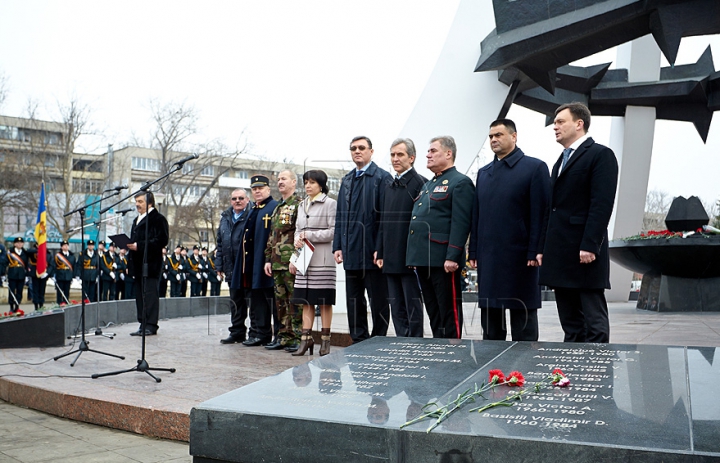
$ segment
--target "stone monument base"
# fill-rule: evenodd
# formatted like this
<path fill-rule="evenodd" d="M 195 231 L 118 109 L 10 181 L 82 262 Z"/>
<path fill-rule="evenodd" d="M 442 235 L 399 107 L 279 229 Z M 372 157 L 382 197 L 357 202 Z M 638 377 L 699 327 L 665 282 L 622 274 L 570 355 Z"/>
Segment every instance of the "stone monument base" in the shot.
<path fill-rule="evenodd" d="M 643 276 L 640 294 L 638 298 L 636 308 L 641 309 L 662 312 L 715 312 L 720 311 L 720 277 L 710 278 L 685 278 L 648 273 Z"/>
<path fill-rule="evenodd" d="M 190 451 L 195 463 L 236 462 L 350 463 L 379 461 L 397 463 L 505 461 L 542 462 L 559 461 L 720 462 L 720 403 L 714 393 L 720 372 L 713 358 L 720 348 L 511 342 L 376 337 L 204 402 L 191 411 Z M 523 372 L 528 384 L 522 401 L 477 412 L 468 411 L 503 399 L 519 389 L 500 385 L 462 407 L 429 433 L 432 419 L 401 428 L 404 423 L 438 404 L 444 405 L 486 383 L 491 369 Z M 561 368 L 572 382 L 566 389 L 545 385 L 536 391 L 533 385 L 545 379 L 556 368 Z"/>

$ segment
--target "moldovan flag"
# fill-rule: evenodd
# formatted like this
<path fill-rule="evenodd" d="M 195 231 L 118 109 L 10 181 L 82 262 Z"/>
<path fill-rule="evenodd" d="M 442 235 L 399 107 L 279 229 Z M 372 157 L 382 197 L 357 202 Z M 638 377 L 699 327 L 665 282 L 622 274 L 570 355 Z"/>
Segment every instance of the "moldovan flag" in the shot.
<path fill-rule="evenodd" d="M 36 225 L 34 234 L 37 244 L 37 258 L 36 273 L 38 277 L 47 271 L 47 248 L 46 241 L 47 237 L 46 224 L 46 205 L 44 181 L 41 187 L 39 206 Z"/>

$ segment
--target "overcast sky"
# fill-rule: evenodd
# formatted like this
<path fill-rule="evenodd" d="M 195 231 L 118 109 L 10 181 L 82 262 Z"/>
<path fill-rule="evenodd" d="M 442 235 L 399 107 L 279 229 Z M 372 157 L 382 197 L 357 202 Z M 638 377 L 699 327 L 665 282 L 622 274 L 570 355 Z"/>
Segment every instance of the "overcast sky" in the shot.
<path fill-rule="evenodd" d="M 135 136 L 147 137 L 151 129 L 148 107 L 149 98 L 188 103 L 199 110 L 201 131 L 195 141 L 219 138 L 231 147 L 248 141 L 253 154 L 273 159 L 291 158 L 297 162 L 340 161 L 324 165 L 351 169 L 347 146 L 353 136 L 364 133 L 374 141 L 377 162 L 388 169 L 389 144 L 400 132 L 436 63 L 460 0 L 427 1 L 409 0 L 348 2 L 335 0 L 219 1 L 127 1 L 123 2 L 4 0 L 0 17 L 0 69 L 9 79 L 9 97 L 0 113 L 23 117 L 28 98 L 41 102 L 41 117 L 55 120 L 57 103 L 76 95 L 92 109 L 92 120 L 100 136 L 84 142 L 81 147 L 103 152 L 109 142 L 120 148 Z M 699 195 L 706 203 L 720 198 L 720 127 L 715 119 L 706 146 L 689 123 L 657 121 L 649 186 L 676 195 Z M 544 128 L 544 116 L 513 106 L 509 116 L 518 122 L 519 144 L 527 153 L 552 164 L 561 152 L 549 128 Z M 677 65 L 696 61 L 709 42 L 720 58 L 720 41 L 717 36 L 683 39 Z M 600 143 L 609 143 L 609 118 L 594 118 L 591 133 Z M 465 166 L 476 156 L 458 147 Z M 428 140 L 415 140 L 420 154 L 424 154 Z M 614 59 L 611 51 L 600 60 Z"/>

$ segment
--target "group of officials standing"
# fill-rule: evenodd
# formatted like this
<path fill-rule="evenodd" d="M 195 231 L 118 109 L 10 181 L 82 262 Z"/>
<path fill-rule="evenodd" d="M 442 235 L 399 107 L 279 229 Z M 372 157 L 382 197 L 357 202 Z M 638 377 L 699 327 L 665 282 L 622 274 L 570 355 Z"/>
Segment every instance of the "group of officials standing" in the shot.
<path fill-rule="evenodd" d="M 288 170 L 278 174 L 279 201 L 271 196 L 269 178 L 260 174 L 251 178 L 252 202 L 244 188 L 232 191 L 230 207 L 221 215 L 214 260 L 207 255 L 207 249 L 196 247 L 188 258 L 180 245 L 169 256 L 164 253 L 168 240 L 167 220 L 155 210 L 152 193 L 135 196 L 139 216 L 133 223 L 128 258 L 113 251 L 95 253 L 92 241 L 76 265 L 63 242 L 62 251 L 48 260 L 55 275 L 73 275 L 58 279 L 58 303 L 61 290 L 66 301 L 70 278 L 83 274 L 83 288 L 91 301 L 100 271 L 101 298 L 115 296 L 119 274 L 135 279 L 138 321 L 142 323 L 142 306 L 147 307 L 147 323 L 132 335 L 157 333 L 158 300 L 164 282 L 169 282 L 172 296 L 183 296 L 183 282 L 190 281 L 191 296 L 206 295 L 206 282 L 211 282 L 211 295 L 218 295 L 221 280 L 228 281 L 233 305 L 228 337 L 221 343 L 282 349 L 300 356 L 315 346 L 311 333 L 316 307 L 320 310 L 322 322 L 320 356 L 329 353 L 332 307 L 335 303 L 335 265 L 344 264 L 347 316 L 353 342 L 386 335 L 391 318 L 398 336 L 422 337 L 424 312 L 428 315 L 433 338 L 461 338 L 463 325 L 461 272 L 467 263 L 477 270 L 477 284 L 484 339 L 504 340 L 507 336 L 507 309 L 512 340 L 534 341 L 539 339 L 537 309 L 541 307 L 540 284 L 554 288 L 559 317 L 567 342 L 609 342 L 609 322 L 604 290 L 610 288 L 607 228 L 613 208 L 619 168 L 614 153 L 587 135 L 592 114 L 582 103 L 569 103 L 556 108 L 554 124 L 555 139 L 564 149 L 551 171 L 544 162 L 527 155 L 517 146 L 518 132 L 511 119 L 494 120 L 489 129 L 489 142 L 495 158 L 478 171 L 475 184 L 454 167 L 458 148 L 450 135 L 431 138 L 425 159 L 433 177 L 427 180 L 415 171 L 416 149 L 411 139 L 396 139 L 389 148 L 393 176 L 372 162 L 374 151 L 369 137 L 355 137 L 348 148 L 356 167 L 343 177 L 336 201 L 328 197 L 327 174 L 317 169 L 303 174 L 305 200 L 296 195 L 297 176 Z M 10 290 L 18 285 L 10 274 L 19 265 L 28 266 L 21 244 L 8 252 Z M 291 255 L 307 246 L 314 250 L 308 269 L 298 270 L 291 262 Z M 368 327 L 367 293 L 373 328 Z M 143 261 L 147 262 L 147 275 L 143 275 Z"/>
<path fill-rule="evenodd" d="M 231 207 L 224 212 L 218 235 L 218 259 L 231 284 L 231 295 L 235 303 L 229 337 L 220 342 L 289 350 L 299 355 L 312 346 L 311 330 L 314 305 L 323 309 L 322 339 L 329 352 L 329 321 L 335 297 L 335 268 L 323 260 L 323 272 L 304 278 L 288 260 L 293 251 L 309 243 L 330 251 L 335 262 L 344 266 L 348 323 L 353 342 L 386 334 L 391 318 L 398 336 L 422 336 L 424 312 L 428 315 L 434 338 L 461 338 L 463 322 L 460 276 L 466 262 L 476 269 L 484 339 L 506 339 L 509 330 L 513 340 L 538 340 L 537 309 L 541 307 L 540 284 L 555 290 L 560 321 L 568 342 L 609 342 L 609 323 L 604 291 L 609 286 L 608 225 L 614 201 L 618 171 L 617 160 L 610 149 L 594 142 L 587 134 L 591 116 L 587 107 L 577 102 L 557 107 L 554 125 L 556 140 L 565 148 L 550 172 L 544 162 L 526 155 L 517 145 L 518 133 L 513 121 L 501 118 L 490 125 L 489 138 L 494 159 L 479 170 L 475 184 L 454 167 L 458 148 L 450 135 L 432 138 L 425 158 L 433 177 L 427 180 L 415 171 L 416 149 L 411 139 L 396 139 L 389 148 L 393 175 L 374 164 L 372 142 L 365 136 L 354 137 L 348 149 L 356 167 L 343 177 L 336 202 L 325 198 L 328 190 L 312 190 L 318 170 L 305 173 L 306 200 L 295 197 L 295 174 L 283 171 L 277 180 L 282 201 L 271 198 L 266 176 L 252 177 L 253 205 L 244 190 L 233 191 Z M 332 202 L 322 215 L 322 225 L 310 212 L 309 205 Z M 301 277 L 305 287 L 310 280 L 317 294 L 297 288 Z M 251 321 L 249 333 L 243 325 L 249 309 Z M 323 231 L 310 238 L 310 229 Z M 367 295 L 372 323 L 369 329 Z M 298 319 L 304 320 L 298 337 Z"/>

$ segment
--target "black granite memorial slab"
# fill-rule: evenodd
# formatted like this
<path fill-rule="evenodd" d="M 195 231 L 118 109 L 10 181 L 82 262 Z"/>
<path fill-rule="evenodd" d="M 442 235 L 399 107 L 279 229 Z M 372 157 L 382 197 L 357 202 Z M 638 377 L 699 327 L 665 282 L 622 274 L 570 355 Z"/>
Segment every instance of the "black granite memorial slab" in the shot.
<path fill-rule="evenodd" d="M 688 347 L 687 355 L 689 383 L 692 399 L 691 405 L 692 425 L 693 436 L 696 450 L 702 452 L 720 453 L 720 401 L 714 391 L 717 391 L 720 383 L 720 347 Z"/>
<path fill-rule="evenodd" d="M 61 310 L 56 311 L 36 312 L 20 317 L 9 317 L 0 319 L 0 348 L 56 347 L 64 345 L 65 339 L 65 326 L 64 315 Z"/>
<path fill-rule="evenodd" d="M 443 433 L 469 436 L 465 440 L 455 436 L 442 445 L 442 439 L 434 441 L 435 451 L 445 453 L 455 450 L 468 455 L 485 451 L 475 440 L 476 436 L 549 442 L 563 445 L 550 447 L 553 454 L 572 455 L 582 451 L 576 446 L 624 447 L 627 451 L 652 452 L 669 456 L 693 450 L 689 413 L 689 395 L 687 390 L 684 348 L 646 345 L 605 345 L 546 343 L 517 343 L 497 360 L 457 387 L 440 401 L 445 402 L 467 388 L 488 380 L 489 369 L 500 368 L 507 373 L 516 369 L 524 374 L 529 387 L 547 377 L 556 368 L 560 368 L 572 379 L 569 388 L 543 387 L 536 393 L 531 390 L 512 407 L 495 407 L 480 413 L 457 412 L 441 426 Z M 516 388 L 497 386 L 487 397 L 491 403 L 500 400 Z M 419 449 L 418 454 L 410 453 L 408 461 L 431 461 L 422 446 L 410 445 L 411 449 Z M 418 431 L 427 429 L 427 423 L 418 423 L 411 428 Z M 411 442 L 421 438 L 413 433 Z"/>
<path fill-rule="evenodd" d="M 217 460 L 238 462 L 273 461 L 316 462 L 321 461 L 368 462 L 371 456 L 397 454 L 399 426 L 418 413 L 423 405 L 438 398 L 510 347 L 510 343 L 406 338 L 373 338 L 339 352 L 320 358 L 205 402 L 191 412 L 191 454 Z M 283 435 L 283 448 L 279 448 L 275 440 L 267 438 L 270 428 L 274 435 Z"/>
<path fill-rule="evenodd" d="M 470 462 L 498 458 L 514 461 L 611 461 L 720 462 L 720 407 L 712 391 L 720 376 L 720 367 L 713 364 L 715 349 L 638 345 L 526 343 L 376 337 L 205 402 L 191 411 L 190 452 L 196 462 L 430 462 Z M 462 392 L 487 382 L 489 369 L 523 372 L 527 380 L 525 398 L 511 407 L 495 407 L 480 413 L 468 410 L 498 400 L 519 389 L 498 385 L 481 399 L 458 410 L 430 433 L 426 432 L 432 422 L 428 420 L 400 429 L 401 424 L 421 414 L 423 405 L 433 402 L 446 404 Z M 531 385 L 547 377 L 556 368 L 562 368 L 572 382 L 566 389 L 548 386 L 535 392 Z M 702 396 L 697 403 L 691 397 Z"/>

